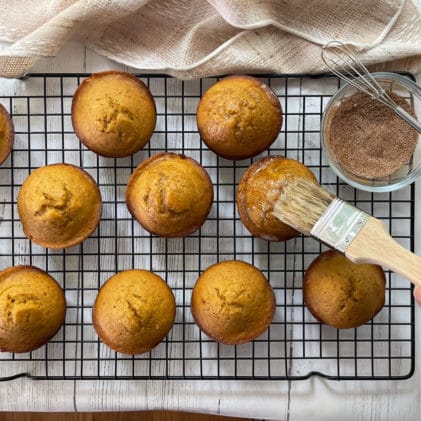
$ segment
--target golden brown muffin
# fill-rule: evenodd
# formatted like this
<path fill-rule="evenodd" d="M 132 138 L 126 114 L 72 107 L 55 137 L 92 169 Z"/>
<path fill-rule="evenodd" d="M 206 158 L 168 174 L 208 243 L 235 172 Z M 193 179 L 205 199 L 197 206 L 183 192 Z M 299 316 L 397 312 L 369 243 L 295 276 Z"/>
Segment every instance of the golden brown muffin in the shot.
<path fill-rule="evenodd" d="M 153 156 L 144 161 L 138 166 L 129 179 L 126 192 L 126 200 L 129 211 L 146 230 L 161 237 L 184 237 L 199 229 L 206 219 L 211 207 L 213 198 L 213 185 L 207 172 L 198 162 L 186 156 L 172 153 L 162 153 Z"/>
<path fill-rule="evenodd" d="M 14 139 L 14 128 L 12 120 L 9 114 L 5 108 L 0 103 L 0 164 L 4 162 L 7 158 L 12 150 Z"/>
<path fill-rule="evenodd" d="M 385 299 L 385 274 L 380 266 L 372 264 L 357 264 L 352 262 L 340 253 L 330 250 L 320 254 L 312 263 L 305 273 L 303 287 L 304 302 L 313 316 L 321 322 L 337 328 L 355 328 L 369 321 L 382 309 Z"/>
<path fill-rule="evenodd" d="M 200 276 L 193 289 L 191 303 L 192 314 L 199 327 L 209 336 L 218 342 L 226 344 L 239 344 L 250 341 L 261 335 L 267 329 L 273 318 L 275 310 L 275 297 L 271 286 L 260 270 L 247 262 L 231 260 L 218 263 L 211 266 Z"/>
<path fill-rule="evenodd" d="M 78 244 L 86 239 L 95 229 L 99 223 L 101 212 L 101 197 L 99 189 L 92 177 L 81 168 L 68 164 L 54 164 L 41 167 L 32 172 L 24 182 L 19 192 L 17 201 L 18 211 L 25 235 L 34 242 L 44 247 L 56 249 L 66 248 Z"/>
<path fill-rule="evenodd" d="M 255 236 L 270 241 L 285 241 L 299 234 L 297 231 L 280 221 L 272 214 L 274 205 L 277 200 L 285 182 L 288 178 L 296 176 L 304 177 L 317 181 L 314 175 L 306 166 L 295 160 L 279 156 L 269 156 L 261 159 L 250 166 L 243 175 L 240 181 L 237 193 L 237 206 L 240 217 L 246 228 Z"/>
<path fill-rule="evenodd" d="M 262 82 L 252 77 L 243 75 L 225 77 L 208 89 L 200 100 L 197 110 L 197 125 L 202 138 L 209 148 L 222 157 L 235 160 L 252 157 L 267 149 L 276 140 L 282 125 L 282 110 L 278 98 L 270 88 Z"/>
<path fill-rule="evenodd" d="M 153 133 L 156 122 L 156 108 L 154 100 L 147 86 L 141 81 L 129 73 L 118 71 L 108 71 L 94 74 L 84 80 L 75 93 L 72 104 L 72 122 L 76 135 L 85 146 L 96 153 L 108 157 L 119 157 L 128 156 L 140 150 L 149 140 Z"/>
<path fill-rule="evenodd" d="M 3 270 L 0 274 L 0 351 L 13 352 L 19 353 L 32 351 L 43 345 L 56 334 L 64 322 L 66 310 L 66 301 L 63 291 L 57 282 L 49 275 L 40 269 L 30 266 L 16 266 Z"/>
<path fill-rule="evenodd" d="M 170 288 L 157 274 L 144 270 L 127 270 L 111 277 L 101 288 L 93 306 L 93 325 L 98 335 L 103 342 L 115 351 L 127 354 L 140 354 L 149 351 L 160 343 L 170 330 L 175 320 L 176 308 L 174 296 Z"/>

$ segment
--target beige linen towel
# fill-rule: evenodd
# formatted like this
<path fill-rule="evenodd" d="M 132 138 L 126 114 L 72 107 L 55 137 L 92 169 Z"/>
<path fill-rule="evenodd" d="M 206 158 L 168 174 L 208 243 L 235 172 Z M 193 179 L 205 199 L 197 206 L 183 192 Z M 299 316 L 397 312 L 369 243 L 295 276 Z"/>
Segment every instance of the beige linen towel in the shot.
<path fill-rule="evenodd" d="M 164 72 L 180 78 L 188 79 L 220 74 L 254 72 L 289 73 L 315 73 L 326 70 L 320 58 L 320 48 L 329 40 L 336 39 L 353 45 L 360 50 L 363 61 L 368 64 L 381 63 L 382 68 L 416 71 L 421 71 L 421 20 L 418 10 L 410 0 L 203 0 L 63 0 L 59 1 L 41 0 L 16 1 L 0 0 L 0 40 L 12 43 L 0 53 L 0 77 L 18 77 L 28 72 L 40 58 L 55 56 L 68 40 L 79 40 L 97 52 L 141 71 Z"/>

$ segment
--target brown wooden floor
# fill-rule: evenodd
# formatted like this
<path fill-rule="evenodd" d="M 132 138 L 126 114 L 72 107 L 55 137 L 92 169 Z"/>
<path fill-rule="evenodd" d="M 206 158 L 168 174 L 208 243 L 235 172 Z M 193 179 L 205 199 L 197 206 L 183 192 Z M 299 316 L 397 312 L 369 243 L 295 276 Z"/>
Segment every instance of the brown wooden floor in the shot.
<path fill-rule="evenodd" d="M 243 421 L 246 419 L 240 418 L 224 417 L 220 416 L 196 414 L 180 412 L 160 411 L 144 411 L 142 412 L 96 413 L 10 413 L 0 413 L 0 421 Z"/>

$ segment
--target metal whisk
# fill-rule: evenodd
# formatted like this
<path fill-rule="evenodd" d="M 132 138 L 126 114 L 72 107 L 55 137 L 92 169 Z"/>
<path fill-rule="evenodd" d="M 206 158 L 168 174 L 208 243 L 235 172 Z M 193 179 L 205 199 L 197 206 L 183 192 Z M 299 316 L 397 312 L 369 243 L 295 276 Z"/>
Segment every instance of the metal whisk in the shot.
<path fill-rule="evenodd" d="M 339 41 L 330 41 L 323 46 L 321 55 L 324 63 L 331 72 L 357 89 L 365 93 L 384 104 L 393 110 L 404 120 L 421 134 L 421 124 L 412 116 L 401 107 L 397 105 L 393 99 L 388 95 L 386 91 L 373 76 L 358 58 L 351 49 Z"/>

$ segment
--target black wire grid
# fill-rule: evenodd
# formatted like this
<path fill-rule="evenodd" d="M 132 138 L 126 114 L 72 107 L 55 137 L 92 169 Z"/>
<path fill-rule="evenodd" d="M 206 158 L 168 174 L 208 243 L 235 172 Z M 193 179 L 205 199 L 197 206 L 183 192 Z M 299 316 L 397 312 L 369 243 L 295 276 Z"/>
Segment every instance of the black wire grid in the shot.
<path fill-rule="evenodd" d="M 357 329 L 339 330 L 319 324 L 303 305 L 301 285 L 304 271 L 323 248 L 316 240 L 300 236 L 285 243 L 276 243 L 253 238 L 241 223 L 235 205 L 236 188 L 245 169 L 254 161 L 266 155 L 284 155 L 301 161 L 311 169 L 323 185 L 328 185 L 339 196 L 384 221 L 395 239 L 412 251 L 414 244 L 414 186 L 393 193 L 375 194 L 358 191 L 338 181 L 323 159 L 319 139 L 320 121 L 325 104 L 340 85 L 336 77 L 275 76 L 261 77 L 278 95 L 284 111 L 282 131 L 271 149 L 251 160 L 231 161 L 218 157 L 202 143 L 196 128 L 195 112 L 201 94 L 218 79 L 212 78 L 185 82 L 161 75 L 141 76 L 156 100 L 158 115 L 156 131 L 146 147 L 132 157 L 116 159 L 99 157 L 81 145 L 73 132 L 70 115 L 72 95 L 86 74 L 36 74 L 16 83 L 15 92 L 0 96 L 0 102 L 9 110 L 15 124 L 16 138 L 13 153 L 0 168 L 0 269 L 19 264 L 35 265 L 50 273 L 64 288 L 68 305 L 65 325 L 48 344 L 31 353 L 19 354 L 0 353 L 0 380 L 23 376 L 38 379 L 301 379 L 316 375 L 332 379 L 402 379 L 410 377 L 414 370 L 414 308 L 410 282 L 387 272 L 386 305 L 373 320 Z M 133 220 L 125 205 L 125 185 L 134 168 L 146 157 L 162 151 L 183 153 L 203 163 L 214 183 L 215 199 L 208 219 L 199 231 L 184 239 L 164 239 L 152 236 Z M 16 198 L 21 185 L 30 172 L 38 167 L 57 162 L 66 162 L 81 166 L 95 178 L 99 185 L 103 200 L 103 213 L 99 228 L 81 245 L 60 251 L 47 250 L 29 241 L 23 234 L 16 208 Z M 274 319 L 267 332 L 252 342 L 238 346 L 219 345 L 202 333 L 194 323 L 189 307 L 192 288 L 199 275 L 211 264 L 228 259 L 241 259 L 254 264 L 267 276 L 275 291 L 277 307 Z M 132 268 L 142 268 L 154 271 L 168 282 L 175 294 L 177 306 L 176 322 L 167 338 L 151 352 L 135 357 L 113 352 L 98 340 L 91 323 L 91 309 L 99 287 L 116 272 Z"/>

